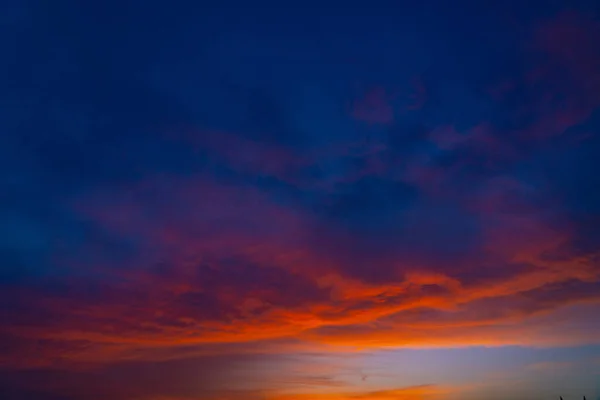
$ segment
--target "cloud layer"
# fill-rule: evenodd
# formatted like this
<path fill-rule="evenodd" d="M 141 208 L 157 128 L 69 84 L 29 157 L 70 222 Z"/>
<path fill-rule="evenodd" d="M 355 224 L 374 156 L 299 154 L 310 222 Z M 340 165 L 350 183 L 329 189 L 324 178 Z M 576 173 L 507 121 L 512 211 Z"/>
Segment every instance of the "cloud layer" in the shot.
<path fill-rule="evenodd" d="M 199 12 L 183 7 L 158 19 L 154 8 L 145 10 L 150 19 L 132 32 L 127 14 L 114 23 L 116 36 L 130 35 L 134 52 L 100 28 L 94 16 L 110 9 L 59 9 L 46 13 L 32 6 L 1 27 L 36 26 L 19 30 L 17 41 L 33 55 L 18 55 L 4 97 L 14 110 L 1 112 L 2 125 L 14 134 L 0 138 L 2 201 L 0 237 L 0 302 L 0 362 L 7 374 L 39 381 L 40 399 L 59 392 L 73 400 L 93 392 L 142 399 L 190 399 L 199 394 L 251 398 L 373 399 L 446 397 L 458 388 L 427 382 L 348 393 L 348 384 L 322 376 L 307 377 L 321 392 L 258 387 L 231 389 L 231 372 L 241 359 L 270 364 L 283 354 L 317 351 L 333 354 L 401 347 L 532 346 L 578 346 L 598 343 L 600 328 L 593 317 L 600 307 L 599 160 L 600 53 L 594 39 L 600 35 L 600 23 L 585 11 L 548 10 L 546 17 L 516 8 L 510 17 L 483 15 L 462 30 L 446 30 L 447 21 L 427 22 L 437 28 L 410 40 L 402 30 L 364 35 L 360 43 L 350 46 L 354 18 L 335 20 L 339 34 L 298 39 L 295 26 L 264 25 L 266 31 L 241 24 L 184 29 L 171 24 L 172 15 Z M 164 363 L 201 357 L 200 381 L 188 388 L 194 377 L 171 377 L 138 394 L 149 376 L 163 375 Z M 182 42 L 179 52 L 142 37 L 157 20 L 165 24 L 164 37 L 151 39 L 168 44 L 186 35 L 220 31 L 214 41 Z M 82 374 L 81 391 L 68 383 L 75 367 L 105 368 L 116 363 L 140 363 L 121 374 L 119 368 Z M 467 38 L 484 22 L 491 24 L 476 44 Z M 499 38 L 491 31 L 510 26 L 519 27 Z M 137 373 L 144 375 L 139 384 L 121 381 L 120 375 L 133 379 Z M 227 375 L 227 387 L 212 387 Z M 37 96 L 45 84 L 48 98 Z M 19 398 L 36 398 L 36 390 Z M 80 31 L 80 40 L 66 31 Z M 276 373 L 269 370 L 258 381 Z M 413 17 L 424 19 L 416 8 Z"/>

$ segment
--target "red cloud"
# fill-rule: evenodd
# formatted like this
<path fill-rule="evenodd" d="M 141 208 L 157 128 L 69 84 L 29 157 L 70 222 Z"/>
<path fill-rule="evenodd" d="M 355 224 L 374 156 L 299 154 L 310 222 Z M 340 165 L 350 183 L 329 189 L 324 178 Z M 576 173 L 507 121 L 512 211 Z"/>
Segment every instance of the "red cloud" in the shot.
<path fill-rule="evenodd" d="M 494 186 L 490 196 L 474 200 L 474 209 L 489 221 L 483 235 L 485 252 L 466 256 L 460 269 L 447 265 L 440 268 L 434 260 L 398 259 L 395 267 L 402 273 L 396 281 L 373 283 L 358 281 L 332 260 L 299 239 L 314 234 L 312 217 L 276 205 L 265 196 L 249 188 L 221 185 L 203 178 L 184 179 L 166 176 L 121 190 L 100 192 L 79 201 L 79 209 L 92 221 L 120 237 L 135 237 L 141 258 L 128 259 L 122 266 L 97 267 L 104 275 L 74 278 L 62 283 L 60 293 L 47 290 L 10 293 L 24 309 L 4 312 L 6 335 L 45 343 L 43 352 L 18 351 L 21 362 L 35 364 L 42 359 L 54 362 L 73 360 L 88 361 L 129 357 L 153 357 L 153 349 L 296 338 L 309 341 L 359 346 L 526 343 L 528 337 L 539 341 L 535 325 L 526 324 L 531 318 L 570 304 L 599 301 L 599 269 L 581 256 L 570 255 L 564 244 L 570 234 L 567 226 L 556 230 L 533 215 L 508 217 L 496 215 L 497 205 L 488 208 L 491 200 L 506 203 L 507 196 L 514 195 L 514 185 Z M 469 281 L 480 267 L 489 272 L 515 265 L 527 266 Z M 558 247 L 567 256 L 556 260 L 544 256 Z M 562 335 L 549 336 L 558 342 L 568 339 Z M 4 362 L 16 363 L 11 357 Z"/>

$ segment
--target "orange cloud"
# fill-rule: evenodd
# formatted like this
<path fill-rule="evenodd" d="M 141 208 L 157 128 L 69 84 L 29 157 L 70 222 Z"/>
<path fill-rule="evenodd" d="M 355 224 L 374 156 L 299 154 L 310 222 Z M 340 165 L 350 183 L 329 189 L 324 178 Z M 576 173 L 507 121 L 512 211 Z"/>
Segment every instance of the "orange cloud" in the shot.
<path fill-rule="evenodd" d="M 439 268 L 435 261 L 416 257 L 391 262 L 402 278 L 385 282 L 369 282 L 354 278 L 325 254 L 313 251 L 310 242 L 299 240 L 314 231 L 310 216 L 276 207 L 258 192 L 219 185 L 206 179 L 181 180 L 160 178 L 122 192 L 101 194 L 102 207 L 89 203 L 82 209 L 86 215 L 119 234 L 137 235 L 150 259 L 134 259 L 135 264 L 109 269 L 99 266 L 102 280 L 77 278 L 64 282 L 60 293 L 20 289 L 10 294 L 22 308 L 4 312 L 13 323 L 2 328 L 6 334 L 32 343 L 44 340 L 44 352 L 33 346 L 19 349 L 5 362 L 22 363 L 107 360 L 126 357 L 155 357 L 157 348 L 244 343 L 287 339 L 358 347 L 403 346 L 484 345 L 537 343 L 545 337 L 560 344 L 570 339 L 559 334 L 535 333 L 545 327 L 534 319 L 573 304 L 598 304 L 600 271 L 588 255 L 576 255 L 566 246 L 571 235 L 567 225 L 555 229 L 531 213 L 524 217 L 498 216 L 486 206 L 492 200 L 484 195 L 473 208 L 491 221 L 482 233 L 484 253 L 466 254 L 458 270 L 452 264 Z M 134 204 L 137 198 L 169 198 L 168 208 L 150 203 Z M 494 196 L 499 196 L 503 186 L 496 186 Z M 44 315 L 44 319 L 24 318 L 33 315 Z M 477 277 L 478 268 L 484 268 L 485 275 Z"/>
<path fill-rule="evenodd" d="M 455 389 L 449 388 L 438 387 L 434 385 L 421 385 L 410 387 L 376 391 L 360 392 L 324 393 L 308 393 L 304 394 L 300 393 L 296 394 L 266 396 L 270 400 L 306 400 L 310 399 L 321 400 L 348 400 L 352 399 L 369 400 L 384 400 L 399 399 L 416 400 L 441 398 Z"/>

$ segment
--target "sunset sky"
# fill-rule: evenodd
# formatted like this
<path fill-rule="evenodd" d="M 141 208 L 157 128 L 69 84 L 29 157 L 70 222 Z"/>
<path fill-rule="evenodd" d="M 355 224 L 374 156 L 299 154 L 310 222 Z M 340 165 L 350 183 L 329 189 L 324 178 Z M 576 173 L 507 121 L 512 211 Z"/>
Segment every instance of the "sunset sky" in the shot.
<path fill-rule="evenodd" d="M 435 1 L 280 3 L 130 0 L 2 0 L 0 8 L 0 400 L 467 400 L 600 399 L 600 15 L 595 1 Z"/>

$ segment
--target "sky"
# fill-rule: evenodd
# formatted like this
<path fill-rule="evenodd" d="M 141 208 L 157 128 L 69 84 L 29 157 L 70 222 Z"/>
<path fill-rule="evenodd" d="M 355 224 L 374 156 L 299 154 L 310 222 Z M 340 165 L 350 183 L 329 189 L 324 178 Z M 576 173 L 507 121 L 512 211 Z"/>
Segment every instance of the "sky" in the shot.
<path fill-rule="evenodd" d="M 418 1 L 304 4 L 135 0 L 76 1 L 3 0 L 0 7 L 0 398 L 10 400 L 326 400 L 581 399 L 600 399 L 600 17 L 595 1 Z"/>

